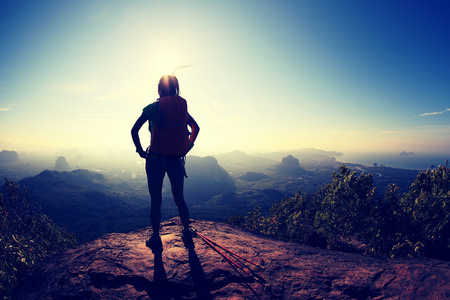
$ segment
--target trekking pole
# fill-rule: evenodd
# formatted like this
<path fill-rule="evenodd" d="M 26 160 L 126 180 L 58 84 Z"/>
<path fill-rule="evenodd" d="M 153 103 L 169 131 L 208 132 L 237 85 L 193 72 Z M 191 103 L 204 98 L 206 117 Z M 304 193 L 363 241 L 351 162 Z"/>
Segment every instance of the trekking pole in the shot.
<path fill-rule="evenodd" d="M 248 272 L 241 266 L 234 261 L 221 251 L 211 242 L 204 236 L 195 231 L 193 232 L 200 236 L 200 238 L 204 241 L 211 247 L 220 254 L 233 265 L 237 267 L 243 271 L 248 275 L 256 279 L 258 279 L 257 278 Z"/>
<path fill-rule="evenodd" d="M 207 237 L 200 233 L 196 231 L 196 229 L 191 226 L 191 230 L 195 233 L 197 234 L 204 239 L 205 239 L 212 243 L 216 246 L 224 250 L 241 259 L 257 267 L 264 269 L 265 268 L 247 259 L 232 251 L 217 243 L 213 241 Z"/>

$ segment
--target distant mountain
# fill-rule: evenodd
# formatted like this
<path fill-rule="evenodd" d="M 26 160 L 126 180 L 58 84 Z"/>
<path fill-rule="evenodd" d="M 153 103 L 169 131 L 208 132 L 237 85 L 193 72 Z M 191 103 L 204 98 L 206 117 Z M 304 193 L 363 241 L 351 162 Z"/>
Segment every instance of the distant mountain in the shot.
<path fill-rule="evenodd" d="M 289 159 L 282 162 L 259 157 L 253 157 L 242 152 L 231 153 L 229 157 L 234 156 L 239 160 L 231 164 L 239 167 L 240 171 L 229 171 L 215 157 L 204 157 L 188 156 L 186 163 L 185 197 L 194 218 L 219 221 L 230 217 L 230 213 L 246 214 L 255 205 L 267 208 L 285 195 L 294 195 L 300 188 L 303 193 L 314 193 L 332 180 L 332 172 L 336 170 L 341 163 L 323 153 L 313 151 L 310 161 L 302 161 L 293 153 Z M 36 176 L 23 179 L 19 184 L 28 188 L 33 199 L 41 203 L 46 214 L 58 224 L 75 233 L 80 240 L 90 240 L 108 232 L 125 232 L 149 225 L 150 200 L 144 172 L 141 165 L 139 177 L 134 175 L 139 171 L 113 170 L 106 176 L 85 170 L 77 170 L 70 172 L 44 171 L 35 171 Z M 378 194 L 383 195 L 389 184 L 394 183 L 399 186 L 401 192 L 406 192 L 419 171 L 397 169 L 386 167 L 365 166 L 357 164 L 347 164 L 352 170 L 373 174 L 374 182 Z M 24 163 L 24 158 L 20 163 L 0 164 L 0 173 L 9 178 L 14 177 L 24 178 L 23 174 L 30 174 L 39 168 Z M 163 195 L 162 220 L 178 215 L 177 209 L 173 202 L 168 178 L 166 180 Z M 49 161 L 49 166 L 43 165 L 38 167 L 52 168 L 53 162 Z M 264 165 L 251 165 L 256 161 L 263 161 Z M 244 160 L 250 158 L 250 163 Z"/>
<path fill-rule="evenodd" d="M 403 151 L 398 155 L 403 156 L 414 156 L 415 154 L 415 153 L 411 151 L 407 152 L 405 151 Z"/>
<path fill-rule="evenodd" d="M 342 153 L 334 151 L 328 151 L 311 148 L 302 149 L 287 151 L 265 152 L 260 152 L 252 154 L 248 154 L 237 150 L 226 154 L 214 155 L 214 156 L 225 169 L 233 173 L 237 172 L 241 175 L 248 171 L 257 172 L 264 172 L 276 165 L 286 156 L 290 155 L 298 159 L 302 164 L 315 165 L 319 164 L 322 165 L 324 164 L 329 165 L 336 163 L 336 157 L 342 156 Z"/>
<path fill-rule="evenodd" d="M 239 189 L 245 188 L 254 189 L 276 189 L 287 194 L 291 194 L 296 193 L 300 187 L 303 192 L 314 193 L 332 180 L 332 173 L 338 169 L 340 165 L 345 164 L 335 159 L 343 154 L 342 153 L 311 148 L 305 148 L 296 150 L 265 153 L 257 153 L 250 155 L 240 151 L 234 151 L 230 153 L 215 156 L 223 167 L 229 171 L 231 176 L 236 180 Z M 419 171 L 415 170 L 394 168 L 379 166 L 364 165 L 346 162 L 346 165 L 357 171 L 374 174 L 374 182 L 378 195 L 383 195 L 389 184 L 394 183 L 400 187 L 401 192 L 406 192 L 417 175 Z M 257 181 L 247 181 L 247 172 L 260 173 L 268 174 L 269 178 L 268 182 L 263 184 Z M 289 156 L 295 159 L 289 159 L 283 163 L 282 159 Z M 262 161 L 264 164 L 259 165 L 254 161 Z M 303 177 L 301 181 L 294 177 Z M 290 175 L 291 179 L 283 178 Z M 236 157 L 236 161 L 231 160 Z"/>
<path fill-rule="evenodd" d="M 189 156 L 186 161 L 186 169 L 188 177 L 185 181 L 185 196 L 188 201 L 196 204 L 201 203 L 209 199 L 213 196 L 236 191 L 235 183 L 227 171 L 220 166 L 215 158 L 210 156 L 206 157 Z"/>
<path fill-rule="evenodd" d="M 70 170 L 70 166 L 67 161 L 65 157 L 63 156 L 59 156 L 56 161 L 55 164 L 55 170 L 58 171 L 68 171 Z"/>
<path fill-rule="evenodd" d="M 342 153 L 335 151 L 328 151 L 319 149 L 311 148 L 303 148 L 303 149 L 280 151 L 265 153 L 259 153 L 253 154 L 256 156 L 278 161 L 279 161 L 284 157 L 291 155 L 295 157 L 301 161 L 312 161 L 310 160 L 319 161 L 324 161 L 322 160 L 333 162 L 331 161 L 336 161 L 336 158 L 342 156 Z"/>
<path fill-rule="evenodd" d="M 77 238 L 82 241 L 89 240 L 110 232 L 125 232 L 149 225 L 150 200 L 146 186 L 143 194 L 143 189 L 135 190 L 127 182 L 111 183 L 104 175 L 80 169 L 69 172 L 62 172 L 46 170 L 33 177 L 26 178 L 18 182 L 21 186 L 25 186 L 30 192 L 32 198 L 41 204 L 45 213 L 57 224 L 76 234 Z M 189 177 L 185 181 L 185 197 L 189 205 L 202 205 L 212 197 L 237 191 L 233 180 L 225 170 L 219 166 L 217 160 L 212 157 L 198 157 L 190 156 L 186 163 L 186 169 Z M 164 194 L 162 213 L 163 220 L 178 215 L 176 207 L 173 202 L 169 185 Z M 204 213 L 200 209 L 199 217 L 205 217 Z M 221 219 L 225 220 L 227 216 L 221 215 Z"/>
<path fill-rule="evenodd" d="M 241 151 L 236 151 L 231 152 L 226 154 L 214 155 L 214 157 L 218 160 L 219 164 L 229 171 L 260 171 L 268 167 L 277 163 L 277 161 L 268 158 L 257 156 L 249 155 Z"/>
<path fill-rule="evenodd" d="M 56 155 L 59 156 L 63 156 L 71 161 L 77 158 L 77 157 L 80 158 L 86 155 L 84 152 L 79 149 L 75 148 L 64 148 L 56 151 Z"/>
<path fill-rule="evenodd" d="M 242 161 L 246 161 L 255 159 L 254 157 L 249 155 L 242 151 L 236 150 L 226 154 L 215 155 L 213 156 L 219 159 L 220 158 L 225 160 Z"/>
<path fill-rule="evenodd" d="M 283 175 L 294 176 L 311 175 L 312 173 L 307 171 L 301 167 L 300 168 L 299 160 L 291 155 L 288 155 L 282 159 L 282 161 L 280 165 L 278 165 L 276 169 L 278 174 Z"/>
<path fill-rule="evenodd" d="M 36 176 L 20 180 L 19 185 L 27 187 L 33 199 L 41 203 L 44 212 L 57 224 L 66 228 L 71 232 L 75 233 L 79 241 L 90 240 L 106 233 L 116 231 L 121 232 L 138 228 L 147 225 L 148 212 L 139 212 L 143 205 L 129 204 L 127 199 L 113 192 L 107 184 L 103 175 L 85 170 L 77 170 L 70 172 L 59 172 L 46 170 Z"/>
<path fill-rule="evenodd" d="M 264 179 L 270 178 L 269 176 L 263 173 L 253 172 L 250 171 L 245 174 L 241 176 L 239 176 L 239 179 L 247 181 L 260 181 Z"/>
<path fill-rule="evenodd" d="M 4 150 L 0 152 L 0 163 L 10 163 L 19 161 L 19 155 L 16 151 L 12 151 Z"/>

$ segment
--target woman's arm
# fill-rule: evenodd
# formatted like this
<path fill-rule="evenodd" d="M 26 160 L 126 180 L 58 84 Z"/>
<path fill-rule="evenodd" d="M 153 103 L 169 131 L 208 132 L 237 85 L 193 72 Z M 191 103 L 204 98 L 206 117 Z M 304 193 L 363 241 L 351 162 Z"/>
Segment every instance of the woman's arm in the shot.
<path fill-rule="evenodd" d="M 145 113 L 142 113 L 140 117 L 137 120 L 132 128 L 131 133 L 132 139 L 134 144 L 136 148 L 136 152 L 139 153 L 140 157 L 145 158 L 146 158 L 146 153 L 142 148 L 139 136 L 139 131 L 142 126 L 148 119 Z"/>
<path fill-rule="evenodd" d="M 194 141 L 195 141 L 198 135 L 200 129 L 198 125 L 191 115 L 188 114 L 188 118 L 187 123 L 191 128 L 192 132 L 190 137 L 189 144 L 188 152 L 191 150 L 194 145 Z"/>
<path fill-rule="evenodd" d="M 188 118 L 187 122 L 191 128 L 192 132 L 190 138 L 190 142 L 193 143 L 194 143 L 196 139 L 200 129 L 198 125 L 191 115 L 189 114 L 188 113 Z"/>

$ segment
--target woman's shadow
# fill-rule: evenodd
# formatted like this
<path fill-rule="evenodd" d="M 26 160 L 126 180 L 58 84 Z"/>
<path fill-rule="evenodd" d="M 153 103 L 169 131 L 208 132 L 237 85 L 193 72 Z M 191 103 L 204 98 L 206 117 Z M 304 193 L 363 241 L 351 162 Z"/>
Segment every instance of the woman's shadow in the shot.
<path fill-rule="evenodd" d="M 189 253 L 188 255 L 189 257 L 189 262 L 191 273 L 192 278 L 193 276 L 194 286 L 199 300 L 200 299 L 213 299 L 213 298 L 210 292 L 210 288 L 211 286 L 207 279 L 203 269 L 193 246 L 188 249 Z"/>
<path fill-rule="evenodd" d="M 167 277 L 162 259 L 162 251 L 154 252 L 154 280 L 153 285 L 154 287 L 152 295 L 152 299 L 169 299 L 176 294 L 179 296 L 186 293 L 190 293 L 194 290 L 197 295 L 197 298 L 204 300 L 213 299 L 210 290 L 211 285 L 208 281 L 202 267 L 194 248 L 193 246 L 188 249 L 188 255 L 191 274 L 194 283 L 194 287 L 189 287 L 171 284 L 167 279 Z"/>

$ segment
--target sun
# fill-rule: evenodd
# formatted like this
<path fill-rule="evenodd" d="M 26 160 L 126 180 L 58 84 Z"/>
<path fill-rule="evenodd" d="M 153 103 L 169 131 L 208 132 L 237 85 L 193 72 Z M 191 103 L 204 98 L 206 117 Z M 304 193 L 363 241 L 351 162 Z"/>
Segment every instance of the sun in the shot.
<path fill-rule="evenodd" d="M 184 51 L 173 46 L 165 46 L 152 53 L 151 54 L 151 68 L 158 74 L 164 75 L 167 74 L 171 75 L 175 75 L 176 71 L 183 68 L 193 65 Z"/>

